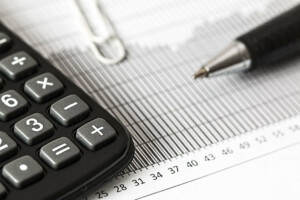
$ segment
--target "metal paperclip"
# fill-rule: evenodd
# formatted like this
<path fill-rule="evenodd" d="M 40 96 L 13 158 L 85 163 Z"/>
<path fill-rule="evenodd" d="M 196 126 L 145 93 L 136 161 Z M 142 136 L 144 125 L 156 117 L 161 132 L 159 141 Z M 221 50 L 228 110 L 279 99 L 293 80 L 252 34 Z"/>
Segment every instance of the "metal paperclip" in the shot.
<path fill-rule="evenodd" d="M 84 13 L 83 9 L 82 9 L 78 0 L 74 0 L 75 4 L 77 8 L 77 12 L 76 12 L 86 34 L 89 39 L 89 46 L 91 50 L 97 59 L 104 64 L 109 65 L 115 64 L 118 63 L 123 60 L 126 56 L 126 50 L 124 45 L 114 29 L 112 24 L 106 14 L 101 11 L 100 6 L 97 2 L 97 0 L 90 0 L 96 5 L 94 5 L 97 9 L 98 10 L 97 15 L 98 19 L 101 20 L 106 29 L 106 34 L 102 36 L 96 35 L 94 34 L 92 29 Z M 114 42 L 117 52 L 116 57 L 110 58 L 104 56 L 98 48 L 98 46 L 102 45 L 109 42 Z"/>

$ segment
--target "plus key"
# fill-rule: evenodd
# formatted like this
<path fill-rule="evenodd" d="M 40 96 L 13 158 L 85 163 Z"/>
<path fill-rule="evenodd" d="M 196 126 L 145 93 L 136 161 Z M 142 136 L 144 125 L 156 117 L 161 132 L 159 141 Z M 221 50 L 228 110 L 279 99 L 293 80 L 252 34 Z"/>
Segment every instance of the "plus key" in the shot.
<path fill-rule="evenodd" d="M 88 149 L 92 151 L 94 151 L 102 147 L 111 142 L 115 139 L 116 135 L 116 133 L 115 129 L 110 126 L 104 119 L 98 118 L 97 118 L 80 127 L 77 131 L 76 134 L 76 138 Z"/>

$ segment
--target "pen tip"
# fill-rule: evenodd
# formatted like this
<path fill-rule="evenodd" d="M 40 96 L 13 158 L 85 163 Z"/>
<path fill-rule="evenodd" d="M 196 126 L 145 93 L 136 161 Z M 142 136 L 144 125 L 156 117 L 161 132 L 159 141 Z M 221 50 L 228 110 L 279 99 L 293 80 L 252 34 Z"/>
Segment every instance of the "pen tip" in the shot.
<path fill-rule="evenodd" d="M 196 79 L 200 77 L 200 78 L 207 77 L 208 76 L 208 72 L 204 67 L 202 68 L 194 74 L 194 79 Z"/>

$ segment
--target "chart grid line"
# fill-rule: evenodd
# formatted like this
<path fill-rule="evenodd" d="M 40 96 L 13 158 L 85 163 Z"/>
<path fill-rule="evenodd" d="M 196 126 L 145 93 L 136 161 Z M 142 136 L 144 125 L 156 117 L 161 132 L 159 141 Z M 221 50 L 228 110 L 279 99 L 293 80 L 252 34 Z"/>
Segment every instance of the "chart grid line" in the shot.
<path fill-rule="evenodd" d="M 263 10 L 258 10 L 253 0 L 251 3 L 241 2 L 240 5 L 250 9 L 248 14 L 238 11 L 215 19 L 201 18 L 198 26 L 194 27 L 188 39 L 178 44 L 174 47 L 167 44 L 148 46 L 135 42 L 125 43 L 128 53 L 128 59 L 122 63 L 114 66 L 107 66 L 100 64 L 86 47 L 81 47 L 85 40 L 74 19 L 72 10 L 61 13 L 63 6 L 70 6 L 70 0 L 53 3 L 49 0 L 41 6 L 36 6 L 38 1 L 30 1 L 28 5 L 15 3 L 11 4 L 6 0 L 8 11 L 0 9 L 0 15 L 4 16 L 3 20 L 7 22 L 38 50 L 47 56 L 58 68 L 106 109 L 123 122 L 132 135 L 136 150 L 135 158 L 124 172 L 132 172 L 205 147 L 292 117 L 300 113 L 299 60 L 290 61 L 282 70 L 282 63 L 272 67 L 272 71 L 267 68 L 244 74 L 227 75 L 199 81 L 192 80 L 192 74 L 204 61 L 236 36 L 267 20 L 292 5 L 294 1 L 264 1 Z M 160 6 L 168 3 L 177 13 L 173 19 L 172 10 L 165 12 L 164 8 L 152 15 L 144 14 L 160 7 L 153 2 L 144 9 L 132 13 L 126 12 L 126 8 L 130 7 L 130 2 L 115 5 L 104 0 L 104 9 L 110 13 L 116 11 L 120 12 L 120 17 L 112 15 L 112 19 L 118 30 L 131 25 L 137 27 L 130 32 L 120 32 L 121 37 L 125 41 L 159 35 L 171 29 L 182 30 L 199 20 L 194 16 L 199 16 L 203 13 L 192 13 L 192 7 L 206 4 L 202 1 L 175 1 L 161 2 Z M 37 19 L 27 20 L 26 13 L 35 12 L 48 7 L 49 18 L 43 17 Z M 16 10 L 27 7 L 26 11 L 20 15 L 16 23 L 12 23 L 17 16 L 12 14 L 14 5 Z M 231 10 L 230 4 L 220 6 L 221 10 Z M 137 7 L 145 3 L 141 1 L 132 0 Z M 112 55 L 110 49 L 103 48 L 103 52 L 108 55 Z M 172 37 L 181 37 L 175 30 Z M 56 27 L 62 27 L 65 31 L 58 32 Z M 142 24 L 142 18 L 149 26 Z M 51 22 L 61 20 L 57 25 Z"/>

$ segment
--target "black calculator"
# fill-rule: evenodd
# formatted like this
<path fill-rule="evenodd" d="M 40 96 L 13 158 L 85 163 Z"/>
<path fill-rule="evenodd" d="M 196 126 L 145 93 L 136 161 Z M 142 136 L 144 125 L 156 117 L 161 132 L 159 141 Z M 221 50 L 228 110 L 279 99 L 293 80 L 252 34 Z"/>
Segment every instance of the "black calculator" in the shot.
<path fill-rule="evenodd" d="M 38 53 L 2 24 L 0 24 L 0 165 L 1 169 L 0 182 L 0 199 L 11 200 L 27 199 L 31 200 L 80 199 L 91 190 L 95 189 L 124 168 L 130 163 L 134 153 L 134 148 L 132 140 L 128 132 L 124 126 L 54 67 Z"/>

